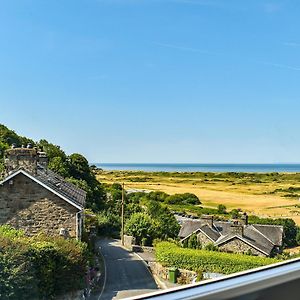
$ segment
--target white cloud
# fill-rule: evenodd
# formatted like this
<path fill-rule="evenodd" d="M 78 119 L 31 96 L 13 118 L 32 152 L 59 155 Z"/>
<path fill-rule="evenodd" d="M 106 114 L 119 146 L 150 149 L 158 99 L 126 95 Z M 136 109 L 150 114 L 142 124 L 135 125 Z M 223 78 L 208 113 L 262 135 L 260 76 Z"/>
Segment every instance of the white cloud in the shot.
<path fill-rule="evenodd" d="M 300 47 L 300 43 L 292 42 L 285 42 L 284 44 L 285 46 L 296 47 Z"/>
<path fill-rule="evenodd" d="M 289 65 L 281 64 L 266 62 L 262 62 L 262 64 L 267 65 L 278 68 L 291 70 L 296 71 L 300 71 L 300 67 L 294 66 Z"/>
<path fill-rule="evenodd" d="M 152 44 L 162 47 L 169 48 L 177 50 L 185 51 L 190 52 L 195 52 L 205 54 L 214 54 L 210 52 L 209 51 L 203 50 L 197 48 L 182 46 L 166 43 L 162 43 L 156 42 Z"/>

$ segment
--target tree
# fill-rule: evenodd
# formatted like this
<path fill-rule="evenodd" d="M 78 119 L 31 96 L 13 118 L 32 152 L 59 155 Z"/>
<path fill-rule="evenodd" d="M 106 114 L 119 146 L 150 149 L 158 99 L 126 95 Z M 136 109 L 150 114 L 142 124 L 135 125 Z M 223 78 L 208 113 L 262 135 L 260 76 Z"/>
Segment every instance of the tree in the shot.
<path fill-rule="evenodd" d="M 239 216 L 239 210 L 235 209 L 233 209 L 230 213 L 232 218 L 235 219 L 237 219 Z"/>
<path fill-rule="evenodd" d="M 178 235 L 180 228 L 180 226 L 177 221 L 175 217 L 170 211 L 167 207 L 163 207 L 159 202 L 153 201 L 149 201 L 146 205 L 146 211 L 149 215 L 155 222 L 155 227 L 156 237 L 165 240 L 163 239 L 172 238 L 176 238 Z"/>
<path fill-rule="evenodd" d="M 155 201 L 164 202 L 165 200 L 169 195 L 163 192 L 159 191 L 153 191 L 151 192 L 147 194 L 146 193 L 146 198 L 149 200 Z"/>
<path fill-rule="evenodd" d="M 300 245 L 300 229 L 298 226 L 297 231 L 296 239 L 297 245 Z"/>
<path fill-rule="evenodd" d="M 141 244 L 142 238 L 146 238 L 149 243 L 152 243 L 152 241 L 155 235 L 154 234 L 155 230 L 154 229 L 154 225 L 153 221 L 151 217 L 145 213 L 134 213 L 136 214 L 132 214 L 130 218 L 126 221 L 125 230 L 126 234 L 134 236 L 136 238 L 136 242 L 137 244 Z"/>
<path fill-rule="evenodd" d="M 65 159 L 64 161 L 63 158 L 59 156 L 52 158 L 48 165 L 49 169 L 53 170 L 56 173 L 62 176 L 63 177 L 68 177 L 69 175 L 69 166 Z"/>
<path fill-rule="evenodd" d="M 61 157 L 62 160 L 65 161 L 67 157 L 64 151 L 58 146 L 48 142 L 47 140 L 43 139 L 38 142 L 38 147 L 42 148 L 47 154 L 47 156 L 50 162 L 53 158 L 57 157 Z"/>
<path fill-rule="evenodd" d="M 5 126 L 2 124 L 0 124 L 0 142 L 1 142 L 10 146 L 13 144 L 15 144 L 20 147 L 22 145 L 26 146 L 29 142 L 30 143 L 33 145 L 35 145 L 34 141 L 25 137 L 23 137 L 15 133 L 15 131 L 9 129 Z"/>
<path fill-rule="evenodd" d="M 190 193 L 184 193 L 183 195 L 182 193 L 182 198 L 184 203 L 187 204 L 197 205 L 201 204 L 201 202 L 199 198 L 194 194 Z"/>
<path fill-rule="evenodd" d="M 184 204 L 183 201 L 183 199 L 180 194 L 173 194 L 175 195 L 171 195 L 166 198 L 165 201 L 168 204 Z"/>
<path fill-rule="evenodd" d="M 91 171 L 87 160 L 83 155 L 76 153 L 69 155 L 70 172 L 70 176 L 77 179 L 83 179 L 87 181 L 88 183 L 91 179 Z"/>
<path fill-rule="evenodd" d="M 218 207 L 218 213 L 222 214 L 226 214 L 226 206 L 222 204 L 219 204 Z"/>

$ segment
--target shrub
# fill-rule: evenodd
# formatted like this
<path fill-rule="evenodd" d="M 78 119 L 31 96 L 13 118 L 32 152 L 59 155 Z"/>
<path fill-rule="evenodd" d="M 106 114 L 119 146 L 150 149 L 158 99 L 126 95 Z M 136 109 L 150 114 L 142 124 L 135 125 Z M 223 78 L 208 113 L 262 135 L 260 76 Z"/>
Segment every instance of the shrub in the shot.
<path fill-rule="evenodd" d="M 228 274 L 274 263 L 281 261 L 276 259 L 243 255 L 244 254 L 235 254 L 218 252 L 203 250 L 199 250 L 182 248 L 170 242 L 161 242 L 156 244 L 155 251 L 156 249 L 156 257 L 159 262 L 165 266 L 170 266 L 198 272 L 199 269 L 209 272 L 213 272 L 225 274 Z"/>
<path fill-rule="evenodd" d="M 226 214 L 226 206 L 222 204 L 219 204 L 218 207 L 218 213 L 222 214 Z"/>
<path fill-rule="evenodd" d="M 185 193 L 183 194 L 177 194 L 171 195 L 165 198 L 165 202 L 168 204 L 186 204 L 197 205 L 201 204 L 201 203 L 199 199 L 196 195 L 189 193 Z"/>
<path fill-rule="evenodd" d="M 198 241 L 197 236 L 197 235 L 193 233 L 187 240 L 188 240 L 187 245 L 188 248 L 195 249 L 201 249 L 201 243 Z"/>
<path fill-rule="evenodd" d="M 4 226 L 0 226 L 0 299 L 52 299 L 59 295 L 83 288 L 87 262 L 87 250 L 85 244 L 70 239 L 66 240 L 60 237 L 54 238 L 48 237 L 41 235 L 33 237 L 24 237 L 23 232 Z"/>
<path fill-rule="evenodd" d="M 204 246 L 204 250 L 213 251 L 218 251 L 219 250 L 217 246 L 212 243 L 209 243 Z"/>

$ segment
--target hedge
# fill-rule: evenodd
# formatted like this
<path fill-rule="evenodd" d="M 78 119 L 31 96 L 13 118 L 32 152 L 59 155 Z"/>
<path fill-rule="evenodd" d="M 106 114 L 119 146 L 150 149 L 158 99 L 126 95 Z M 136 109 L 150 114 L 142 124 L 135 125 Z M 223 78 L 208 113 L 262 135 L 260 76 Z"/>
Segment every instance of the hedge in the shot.
<path fill-rule="evenodd" d="M 273 258 L 268 258 L 239 254 L 235 254 L 220 252 L 182 248 L 171 242 L 160 242 L 155 245 L 156 258 L 162 265 L 170 267 L 170 266 L 189 270 L 198 272 L 200 270 L 207 272 L 213 272 L 225 274 L 229 274 L 275 263 L 281 261 Z"/>
<path fill-rule="evenodd" d="M 29 299 L 53 299 L 57 296 L 84 288 L 84 281 L 87 263 L 87 252 L 86 245 L 80 242 L 70 239 L 66 240 L 60 237 L 54 238 L 43 236 L 27 237 L 20 231 L 13 229 L 8 226 L 0 226 L 0 300 Z"/>

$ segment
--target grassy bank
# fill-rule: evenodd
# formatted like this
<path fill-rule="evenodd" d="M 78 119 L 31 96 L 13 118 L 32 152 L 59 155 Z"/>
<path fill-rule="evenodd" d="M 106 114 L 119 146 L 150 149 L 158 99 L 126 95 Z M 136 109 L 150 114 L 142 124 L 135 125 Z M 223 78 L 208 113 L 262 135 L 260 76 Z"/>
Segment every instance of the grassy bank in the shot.
<path fill-rule="evenodd" d="M 131 171 L 101 171 L 97 173 L 97 179 L 104 183 L 119 182 L 124 182 L 127 188 L 143 189 L 164 191 L 169 194 L 192 192 L 200 198 L 203 206 L 209 208 L 216 208 L 219 204 L 223 204 L 229 209 L 240 208 L 250 214 L 254 214 L 263 217 L 286 217 L 293 218 L 297 224 L 300 224 L 300 173 L 268 173 L 264 174 L 260 173 L 220 173 L 188 172 L 179 173 L 177 172 L 153 172 Z M 186 207 L 186 211 L 192 211 L 193 207 Z"/>

